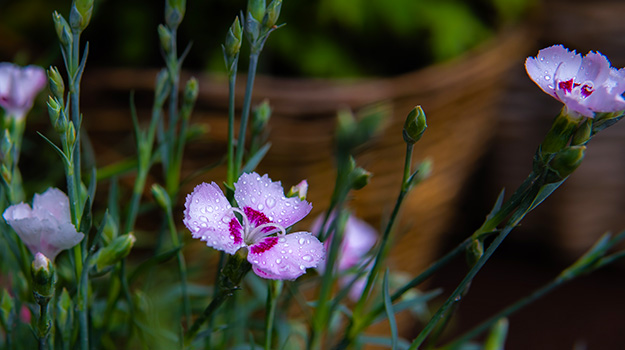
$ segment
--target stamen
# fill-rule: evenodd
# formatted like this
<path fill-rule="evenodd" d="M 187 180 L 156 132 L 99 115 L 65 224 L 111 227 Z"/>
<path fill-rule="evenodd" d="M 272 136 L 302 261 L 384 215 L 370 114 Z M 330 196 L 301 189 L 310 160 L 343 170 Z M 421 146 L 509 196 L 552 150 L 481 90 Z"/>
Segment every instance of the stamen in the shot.
<path fill-rule="evenodd" d="M 279 230 L 278 236 L 286 235 L 286 230 L 282 225 L 275 223 L 270 222 L 259 226 L 253 229 L 250 233 L 248 237 L 251 242 L 256 242 L 263 237 L 273 234 L 276 230 L 272 230 L 268 232 L 263 232 L 263 228 L 264 229 L 268 227 L 272 227 L 275 229 Z"/>

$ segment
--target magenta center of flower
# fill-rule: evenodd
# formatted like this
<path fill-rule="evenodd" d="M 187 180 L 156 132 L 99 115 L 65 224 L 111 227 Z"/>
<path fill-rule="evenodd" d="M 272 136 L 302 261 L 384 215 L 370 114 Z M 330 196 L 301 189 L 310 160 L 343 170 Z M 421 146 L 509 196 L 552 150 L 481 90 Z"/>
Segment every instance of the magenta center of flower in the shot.
<path fill-rule="evenodd" d="M 264 252 L 270 249 L 275 246 L 278 242 L 279 238 L 277 237 L 267 237 L 260 242 L 250 247 L 250 251 L 254 254 L 259 254 Z"/>
<path fill-rule="evenodd" d="M 229 223 L 229 230 L 235 244 L 240 244 L 242 241 L 242 237 L 241 230 L 242 232 L 242 227 L 238 220 L 236 218 L 232 218 Z"/>
<path fill-rule="evenodd" d="M 567 94 L 579 93 L 582 98 L 586 98 L 594 92 L 594 88 L 591 83 L 586 82 L 582 84 L 573 81 L 575 80 L 571 79 L 567 81 L 562 81 L 558 83 L 558 88 L 563 91 Z"/>

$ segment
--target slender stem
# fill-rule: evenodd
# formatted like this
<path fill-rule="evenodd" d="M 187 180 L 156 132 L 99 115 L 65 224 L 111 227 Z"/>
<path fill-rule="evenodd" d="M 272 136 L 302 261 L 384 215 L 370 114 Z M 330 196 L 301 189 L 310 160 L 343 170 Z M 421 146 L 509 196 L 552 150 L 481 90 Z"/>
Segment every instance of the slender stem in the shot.
<path fill-rule="evenodd" d="M 535 291 L 533 293 L 501 311 L 465 333 L 457 339 L 450 343 L 442 347 L 442 349 L 453 349 L 483 332 L 488 329 L 501 318 L 507 317 L 522 308 L 542 297 L 567 281 L 567 279 L 558 277 L 550 282 L 550 283 Z"/>
<path fill-rule="evenodd" d="M 77 304 L 79 312 L 80 334 L 80 345 L 82 350 L 89 350 L 89 328 L 87 307 L 88 291 L 88 268 L 83 268 L 79 282 L 78 287 L 78 300 Z"/>
<path fill-rule="evenodd" d="M 40 312 L 38 320 L 38 346 L 39 350 L 43 350 L 48 349 L 48 344 L 47 339 L 49 334 L 50 324 L 48 318 L 48 302 L 43 302 L 39 304 L 40 308 Z"/>
<path fill-rule="evenodd" d="M 226 253 L 220 250 L 219 255 L 219 261 L 217 267 L 215 276 L 215 280 L 213 284 L 213 299 L 216 298 L 220 290 L 219 281 L 220 272 L 222 269 L 226 260 Z M 208 323 L 208 328 L 211 329 L 213 328 L 214 319 L 215 317 L 215 313 L 213 313 L 209 316 Z M 209 333 L 205 340 L 206 348 L 211 349 L 211 333 Z"/>
<path fill-rule="evenodd" d="M 221 290 L 211 302 L 204 311 L 195 321 L 191 327 L 187 332 L 184 337 L 184 348 L 188 347 L 194 339 L 203 323 L 207 321 L 211 316 L 221 305 L 226 300 L 233 295 L 232 291 L 226 290 Z"/>
<path fill-rule="evenodd" d="M 187 329 L 190 325 L 191 319 L 191 310 L 188 292 L 187 289 L 187 272 L 185 263 L 184 256 L 181 249 L 177 253 L 177 261 L 178 267 L 181 283 L 182 305 L 182 311 L 185 318 Z M 180 245 L 178 234 L 171 209 L 167 210 L 167 216 L 171 240 L 174 247 L 179 247 Z"/>
<path fill-rule="evenodd" d="M 266 309 L 268 310 L 266 316 L 265 339 L 265 350 L 271 350 L 272 337 L 275 314 L 278 298 L 282 290 L 283 285 L 283 281 L 279 280 L 274 281 L 269 281 L 268 286 L 267 305 Z"/>
<path fill-rule="evenodd" d="M 173 183 L 170 167 L 172 166 L 173 158 L 175 155 L 175 138 L 178 121 L 178 100 L 180 73 L 179 63 L 177 53 L 177 28 L 171 28 L 171 38 L 170 42 L 171 48 L 168 53 L 167 60 L 167 65 L 171 88 L 169 98 L 169 118 L 168 127 L 165 139 L 166 146 L 163 157 L 163 164 L 165 172 L 166 187 L 167 191 L 170 195 L 174 193 L 173 189 L 178 187 L 179 183 Z"/>
<path fill-rule="evenodd" d="M 253 87 L 259 56 L 259 52 L 253 52 L 250 54 L 246 88 L 239 130 L 236 150 L 235 171 L 235 177 L 238 177 L 242 167 L 243 155 L 244 151 L 246 130 L 248 122 L 251 106 L 251 102 Z"/>
<path fill-rule="evenodd" d="M 236 78 L 237 66 L 235 62 L 234 66 L 233 71 L 229 76 L 229 90 L 228 125 L 228 138 L 227 161 L 227 182 L 228 186 L 232 187 L 236 177 L 239 174 L 235 174 L 234 161 L 234 133 L 235 111 L 235 92 Z"/>

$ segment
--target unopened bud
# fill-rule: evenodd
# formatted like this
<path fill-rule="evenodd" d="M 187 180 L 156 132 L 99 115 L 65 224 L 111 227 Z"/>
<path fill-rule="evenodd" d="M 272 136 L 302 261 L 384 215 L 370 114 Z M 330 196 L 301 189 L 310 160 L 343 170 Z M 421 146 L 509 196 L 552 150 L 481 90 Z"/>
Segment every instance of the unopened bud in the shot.
<path fill-rule="evenodd" d="M 151 190 L 154 197 L 156 201 L 163 210 L 169 211 L 171 208 L 171 201 L 169 195 L 168 195 L 166 190 L 161 186 L 155 183 L 154 185 L 153 183 Z"/>
<path fill-rule="evenodd" d="M 47 104 L 48 108 L 48 112 L 50 119 L 51 124 L 57 133 L 61 134 L 65 132 L 67 128 L 67 121 L 65 116 L 61 108 L 61 105 L 57 99 L 50 96 Z"/>
<path fill-rule="evenodd" d="M 157 29 L 160 41 L 162 47 L 165 52 L 170 52 L 172 47 L 172 41 L 171 43 L 172 36 L 171 32 L 165 25 L 161 24 L 160 23 Z"/>
<path fill-rule="evenodd" d="M 11 320 L 11 313 L 13 309 L 13 302 L 12 298 L 6 289 L 3 289 L 2 294 L 0 298 L 0 321 L 6 330 Z"/>
<path fill-rule="evenodd" d="M 67 321 L 70 315 L 69 314 L 71 311 L 71 299 L 67 291 L 64 287 L 58 299 L 56 306 L 56 320 L 59 326 L 63 328 L 68 324 Z"/>
<path fill-rule="evenodd" d="M 231 60 L 233 58 L 239 53 L 241 47 L 242 37 L 242 27 L 238 16 L 237 16 L 227 32 L 224 46 L 226 57 Z"/>
<path fill-rule="evenodd" d="M 247 7 L 247 11 L 257 22 L 261 23 L 263 20 L 265 13 L 266 5 L 266 1 L 264 0 L 248 0 Z"/>
<path fill-rule="evenodd" d="M 74 30 L 81 31 L 87 27 L 90 22 L 92 16 L 94 0 L 74 0 L 70 12 L 69 22 L 71 26 Z"/>
<path fill-rule="evenodd" d="M 297 197 L 302 200 L 305 200 L 307 196 L 308 184 L 306 180 L 302 180 L 301 182 L 294 186 L 292 186 L 287 194 L 288 199 L 289 198 L 293 197 Z"/>
<path fill-rule="evenodd" d="M 115 264 L 127 256 L 130 252 L 136 240 L 135 236 L 131 233 L 129 234 L 121 235 L 113 240 L 109 245 L 98 250 L 94 259 L 97 271 L 101 271 L 107 267 Z"/>
<path fill-rule="evenodd" d="M 186 8 L 186 0 L 166 0 L 165 13 L 165 19 L 167 26 L 171 29 L 177 28 L 181 22 L 185 14 Z"/>
<path fill-rule="evenodd" d="M 351 181 L 351 185 L 352 189 L 357 190 L 361 189 L 367 185 L 372 175 L 371 173 L 360 167 L 356 167 L 358 168 L 353 169 L 350 175 Z"/>
<path fill-rule="evenodd" d="M 111 215 L 106 215 L 104 219 L 105 220 L 104 227 L 102 233 L 102 239 L 105 245 L 109 245 L 117 236 L 118 238 L 119 230 L 117 224 Z"/>
<path fill-rule="evenodd" d="M 266 126 L 271 116 L 272 111 L 268 100 L 264 99 L 254 110 L 252 125 L 252 129 L 253 133 L 260 133 Z"/>
<path fill-rule="evenodd" d="M 274 26 L 276 25 L 278 18 L 280 14 L 282 4 L 282 0 L 274 0 L 267 6 L 265 15 L 266 15 L 267 22 L 263 24 L 267 27 L 266 28 L 270 29 Z"/>
<path fill-rule="evenodd" d="M 73 147 L 74 144 L 76 140 L 76 131 L 73 123 L 69 122 L 67 124 L 66 132 L 66 137 L 67 141 L 70 146 L 70 148 Z"/>
<path fill-rule="evenodd" d="M 198 81 L 195 77 L 191 77 L 187 82 L 185 86 L 183 98 L 183 105 L 188 108 L 192 107 L 195 103 L 197 99 L 199 91 Z"/>
<path fill-rule="evenodd" d="M 420 140 L 427 127 L 426 120 L 426 116 L 421 106 L 416 106 L 408 115 L 405 122 L 403 130 L 403 137 L 405 142 L 409 144 L 413 144 Z"/>
<path fill-rule="evenodd" d="M 59 40 L 62 45 L 67 47 L 72 44 L 73 38 L 71 33 L 71 29 L 68 23 L 61 14 L 55 11 L 53 14 L 53 19 L 57 36 Z"/>
<path fill-rule="evenodd" d="M 579 166 L 583 160 L 587 146 L 571 146 L 557 153 L 549 163 L 549 167 L 553 174 L 549 180 L 551 182 L 561 181 L 575 171 Z"/>
<path fill-rule="evenodd" d="M 163 68 L 158 74 L 156 79 L 155 88 L 155 104 L 159 106 L 163 105 L 165 100 L 168 96 L 170 91 L 169 76 L 167 69 Z"/>
<path fill-rule="evenodd" d="M 64 95 L 64 90 L 65 88 L 63 79 L 56 66 L 52 66 L 47 70 L 48 76 L 50 89 L 54 97 L 60 101 L 63 101 Z"/>
<path fill-rule="evenodd" d="M 31 265 L 31 274 L 33 283 L 32 288 L 36 301 L 40 304 L 43 302 L 47 303 L 52 296 L 54 288 L 54 268 L 52 263 L 43 253 L 37 252 Z"/>
<path fill-rule="evenodd" d="M 466 249 L 466 257 L 467 263 L 469 267 L 473 267 L 477 261 L 481 258 L 484 252 L 484 248 L 483 243 L 482 241 L 477 239 L 473 239 L 471 243 Z"/>

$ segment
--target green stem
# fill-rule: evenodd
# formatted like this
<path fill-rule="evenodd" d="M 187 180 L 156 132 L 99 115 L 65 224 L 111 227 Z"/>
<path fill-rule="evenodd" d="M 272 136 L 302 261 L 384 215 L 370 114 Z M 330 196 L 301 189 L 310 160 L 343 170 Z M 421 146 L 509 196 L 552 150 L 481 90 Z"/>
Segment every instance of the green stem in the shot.
<path fill-rule="evenodd" d="M 50 323 L 48 319 L 48 302 L 43 302 L 39 304 L 40 308 L 40 312 L 38 320 L 38 346 L 39 350 L 43 350 L 48 349 L 48 344 L 47 340 L 49 333 L 50 327 Z"/>
<path fill-rule="evenodd" d="M 178 121 L 178 100 L 180 73 L 180 69 L 177 54 L 177 28 L 171 28 L 171 38 L 170 42 L 171 48 L 168 53 L 167 60 L 167 65 L 171 88 L 169 98 L 169 120 L 167 134 L 165 138 L 166 147 L 164 151 L 163 160 L 163 166 L 165 167 L 166 187 L 168 193 L 172 194 L 172 188 L 177 188 L 178 183 L 172 183 L 172 180 L 170 172 L 170 167 L 172 164 L 175 151 L 175 141 L 174 143 Z"/>
<path fill-rule="evenodd" d="M 187 329 L 190 325 L 191 319 L 191 310 L 188 292 L 187 283 L 187 272 L 183 253 L 181 248 L 177 253 L 177 261 L 179 273 L 181 281 L 182 307 L 182 312 L 185 317 L 186 321 L 186 325 Z M 167 216 L 171 240 L 174 247 L 179 247 L 180 245 L 179 239 L 171 209 L 167 210 Z"/>
<path fill-rule="evenodd" d="M 244 151 L 246 131 L 251 107 L 251 101 L 254 82 L 260 52 L 251 52 L 249 60 L 249 64 L 246 87 L 241 118 L 236 150 L 235 171 L 235 177 L 238 177 L 242 167 L 243 155 Z"/>
<path fill-rule="evenodd" d="M 213 299 L 216 298 L 219 293 L 219 276 L 222 269 L 226 260 L 226 253 L 220 250 L 219 254 L 220 254 L 215 276 L 215 280 L 213 284 Z M 213 328 L 215 313 L 212 313 L 208 320 L 208 328 L 211 329 Z M 206 348 L 211 349 L 211 333 L 209 333 L 205 339 Z"/>
<path fill-rule="evenodd" d="M 80 345 L 82 350 L 89 350 L 89 334 L 88 309 L 87 305 L 88 301 L 88 268 L 83 268 L 80 280 L 78 286 L 78 300 L 77 304 L 79 313 L 80 335 Z"/>
<path fill-rule="evenodd" d="M 279 280 L 274 281 L 269 281 L 268 286 L 267 304 L 266 309 L 268 310 L 266 316 L 265 339 L 265 350 L 271 350 L 272 337 L 275 314 L 278 298 L 281 293 L 283 285 L 283 281 Z"/>
<path fill-rule="evenodd" d="M 229 93 L 228 116 L 228 138 L 227 161 L 227 186 L 232 187 L 236 178 L 237 174 L 235 174 L 234 159 L 234 133 L 235 111 L 235 89 L 236 81 L 237 65 L 235 64 L 232 72 L 229 76 Z"/>

